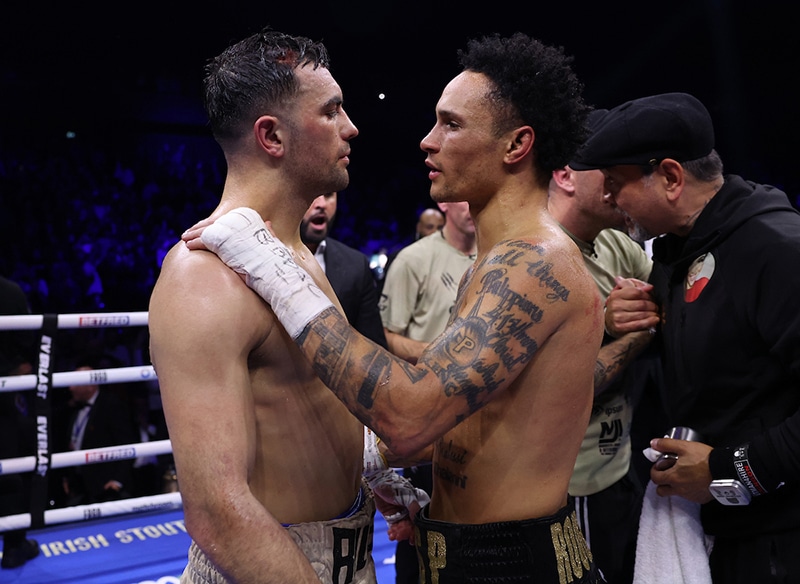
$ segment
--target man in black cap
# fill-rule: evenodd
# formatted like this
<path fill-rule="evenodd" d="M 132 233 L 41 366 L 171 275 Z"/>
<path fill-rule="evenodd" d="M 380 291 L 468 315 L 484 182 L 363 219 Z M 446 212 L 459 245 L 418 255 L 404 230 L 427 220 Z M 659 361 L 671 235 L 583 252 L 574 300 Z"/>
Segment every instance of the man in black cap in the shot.
<path fill-rule="evenodd" d="M 660 326 L 666 390 L 663 399 L 670 426 L 690 426 L 703 436 L 701 443 L 663 438 L 651 441 L 654 450 L 673 454 L 674 467 L 650 472 L 659 496 L 677 496 L 701 504 L 702 529 L 715 539 L 709 560 L 713 583 L 800 582 L 800 406 L 800 269 L 800 216 L 781 190 L 723 174 L 722 162 L 714 147 L 714 132 L 709 112 L 697 99 L 681 92 L 636 99 L 612 109 L 569 166 L 575 169 L 602 169 L 613 201 L 628 214 L 633 225 L 645 237 L 664 235 L 653 242 L 654 264 L 650 280 L 654 287 L 651 297 L 640 288 L 623 282 L 608 296 L 606 326 L 614 334 Z"/>

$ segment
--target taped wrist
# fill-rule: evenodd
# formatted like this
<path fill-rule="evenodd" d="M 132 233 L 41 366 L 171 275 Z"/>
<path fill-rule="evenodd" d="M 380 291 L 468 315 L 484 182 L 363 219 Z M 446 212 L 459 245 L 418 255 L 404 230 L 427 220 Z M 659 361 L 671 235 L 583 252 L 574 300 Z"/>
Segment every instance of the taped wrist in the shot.
<path fill-rule="evenodd" d="M 385 458 L 379 449 L 378 445 L 379 439 L 375 433 L 369 428 L 365 426 L 364 431 L 363 473 L 364 478 L 368 478 L 375 473 L 388 469 L 388 464 Z"/>
<path fill-rule="evenodd" d="M 316 284 L 307 272 L 295 263 L 288 248 L 267 229 L 261 217 L 255 210 L 243 207 L 226 213 L 202 232 L 201 239 L 204 245 L 219 256 L 222 261 L 235 271 L 246 276 L 246 283 L 269 304 L 278 319 L 293 339 L 297 338 L 312 319 L 333 304 Z"/>
<path fill-rule="evenodd" d="M 379 440 L 372 430 L 364 426 L 364 465 L 363 476 L 375 494 L 385 501 L 391 502 L 404 508 L 404 510 L 389 516 L 384 517 L 388 523 L 394 523 L 408 516 L 408 508 L 416 502 L 420 507 L 425 506 L 431 499 L 424 490 L 416 488 L 408 479 L 400 475 L 393 469 L 388 467 L 387 461 L 378 448 Z"/>
<path fill-rule="evenodd" d="M 410 481 L 392 469 L 375 472 L 371 477 L 365 477 L 374 494 L 384 500 L 404 508 L 404 510 L 389 516 L 383 517 L 390 523 L 394 523 L 408 516 L 408 509 L 416 503 L 421 508 L 430 503 L 430 497 L 424 490 L 414 487 Z"/>

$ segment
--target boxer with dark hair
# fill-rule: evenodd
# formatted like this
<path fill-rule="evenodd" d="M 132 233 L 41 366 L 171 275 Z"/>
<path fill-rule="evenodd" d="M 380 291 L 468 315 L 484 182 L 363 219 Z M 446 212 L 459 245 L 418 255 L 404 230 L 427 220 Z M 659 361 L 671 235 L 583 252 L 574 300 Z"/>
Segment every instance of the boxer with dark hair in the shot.
<path fill-rule="evenodd" d="M 437 202 L 467 202 L 477 231 L 477 259 L 463 276 L 450 323 L 412 365 L 359 335 L 282 242 L 282 234 L 269 232 L 258 213 L 245 207 L 228 212 L 196 239 L 197 229 L 186 235 L 192 247 L 208 246 L 236 271 L 264 298 L 324 382 L 347 407 L 382 438 L 392 455 L 408 460 L 432 460 L 434 482 L 431 501 L 416 517 L 417 545 L 422 564 L 422 581 L 444 584 L 471 582 L 596 582 L 596 571 L 566 492 L 592 407 L 594 363 L 602 340 L 602 306 L 596 286 L 583 263 L 580 252 L 547 211 L 547 189 L 552 171 L 566 164 L 585 137 L 586 106 L 581 98 L 582 88 L 562 51 L 519 33 L 505 38 L 495 35 L 471 41 L 460 55 L 463 71 L 446 86 L 436 107 L 436 124 L 420 144 L 427 155 L 432 199 Z"/>
<path fill-rule="evenodd" d="M 181 583 L 262 582 L 301 583 L 338 582 L 374 584 L 376 579 L 371 553 L 375 504 L 410 537 L 411 523 L 403 514 L 420 508 L 416 490 L 384 466 L 373 450 L 365 458 L 365 428 L 327 389 L 270 308 L 214 255 L 177 245 L 167 255 L 150 301 L 149 318 L 152 362 L 157 371 L 182 497 L 187 531 L 193 540 Z M 350 142 L 359 133 L 343 108 L 343 92 L 330 73 L 327 49 L 318 42 L 266 29 L 230 46 L 206 66 L 205 101 L 211 128 L 225 155 L 228 171 L 216 217 L 245 204 L 267 219 L 330 303 L 340 305 L 318 262 L 301 240 L 299 227 L 306 210 L 318 195 L 347 187 Z M 369 486 L 361 478 L 366 461 Z M 391 508 L 381 504 L 388 495 Z"/>

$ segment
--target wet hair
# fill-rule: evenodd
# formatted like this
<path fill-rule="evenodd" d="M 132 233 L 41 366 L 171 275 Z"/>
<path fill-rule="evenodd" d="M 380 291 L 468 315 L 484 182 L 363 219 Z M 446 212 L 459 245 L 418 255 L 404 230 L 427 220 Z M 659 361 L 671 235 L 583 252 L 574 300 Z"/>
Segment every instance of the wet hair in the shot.
<path fill-rule="evenodd" d="M 516 33 L 507 38 L 496 34 L 469 41 L 466 50 L 458 50 L 459 61 L 464 70 L 481 73 L 490 79 L 495 88 L 488 97 L 495 110 L 496 130 L 499 134 L 521 125 L 530 125 L 535 132 L 534 161 L 541 184 L 547 185 L 553 171 L 566 165 L 586 138 L 586 119 L 591 108 L 582 100 L 583 85 L 571 69 L 572 57 L 566 56 L 562 47 L 550 47 L 522 33 Z"/>
<path fill-rule="evenodd" d="M 293 36 L 266 28 L 230 46 L 206 64 L 204 82 L 204 102 L 211 129 L 216 139 L 221 143 L 237 139 L 249 130 L 252 123 L 258 116 L 272 112 L 288 103 L 297 93 L 299 86 L 295 73 L 296 68 L 310 64 L 315 68 L 330 68 L 330 59 L 326 48 L 323 44 L 301 36 Z"/>

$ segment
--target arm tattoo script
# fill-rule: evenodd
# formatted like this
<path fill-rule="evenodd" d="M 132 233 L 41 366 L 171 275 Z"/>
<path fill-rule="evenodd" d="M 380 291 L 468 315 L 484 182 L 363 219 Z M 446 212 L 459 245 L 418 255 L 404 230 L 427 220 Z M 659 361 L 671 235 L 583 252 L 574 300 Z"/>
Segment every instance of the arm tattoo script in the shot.
<path fill-rule="evenodd" d="M 535 299 L 539 297 L 549 304 L 568 301 L 570 291 L 553 275 L 552 264 L 545 262 L 543 248 L 521 241 L 516 241 L 497 246 L 500 251 L 471 269 L 462 281 L 453 315 L 446 330 L 423 354 L 416 367 L 359 337 L 340 313 L 332 308 L 325 310 L 309 324 L 296 341 L 301 346 L 309 345 L 314 354 L 313 366 L 320 378 L 365 424 L 370 425 L 377 392 L 382 386 L 398 387 L 397 372 L 402 371 L 409 385 L 417 384 L 430 371 L 436 376 L 446 397 L 461 397 L 465 405 L 456 416 L 456 422 L 479 409 L 529 362 L 539 347 L 535 334 L 536 325 L 542 323 L 545 310 Z M 508 272 L 519 267 L 530 277 L 521 288 L 519 276 L 512 282 Z M 470 310 L 463 317 L 461 310 L 471 302 Z M 471 286 L 475 288 L 468 299 L 465 295 Z M 547 288 L 546 294 L 537 293 L 537 288 Z M 469 281 L 480 278 L 473 286 Z"/>
<path fill-rule="evenodd" d="M 412 384 L 423 378 L 428 372 L 419 369 L 404 360 L 397 358 L 370 341 L 364 339 L 364 345 L 370 348 L 356 361 L 351 363 L 349 347 L 358 340 L 358 336 L 343 316 L 332 306 L 320 313 L 319 317 L 310 322 L 296 340 L 297 344 L 302 347 L 310 343 L 317 347 L 312 364 L 315 371 L 320 378 L 339 398 L 348 407 L 352 402 L 348 390 L 356 382 L 359 387 L 355 397 L 356 403 L 366 410 L 364 416 L 369 416 L 368 411 L 374 407 L 374 398 L 381 381 L 388 377 L 392 366 L 399 367 Z M 369 425 L 369 419 L 361 419 L 365 424 Z"/>
<path fill-rule="evenodd" d="M 484 405 L 507 378 L 529 362 L 539 346 L 533 334 L 534 326 L 542 322 L 544 310 L 526 294 L 526 290 L 514 290 L 507 275 L 509 268 L 527 263 L 531 282 L 550 289 L 545 297 L 549 302 L 567 301 L 570 291 L 552 275 L 552 265 L 541 260 L 532 262 L 527 259 L 533 252 L 541 256 L 543 252 L 542 248 L 522 242 L 511 242 L 503 252 L 483 261 L 470 276 L 480 272 L 479 288 L 474 293 L 479 299 L 465 317 L 453 316 L 447 330 L 422 357 L 420 362 L 430 367 L 440 380 L 447 396 L 459 395 L 465 397 L 469 415 Z M 469 286 L 465 278 L 457 304 L 459 313 L 467 300 L 465 293 Z M 488 357 L 485 351 L 488 347 L 495 358 Z"/>
<path fill-rule="evenodd" d="M 594 376 L 594 391 L 595 395 L 603 392 L 617 377 L 624 369 L 647 345 L 651 339 L 651 334 L 630 334 L 604 345 L 601 349 L 596 361 Z"/>
<path fill-rule="evenodd" d="M 553 264 L 540 258 L 535 261 L 530 261 L 526 258 L 533 253 L 539 256 L 544 256 L 544 250 L 541 246 L 522 241 L 510 241 L 505 243 L 510 249 L 489 259 L 487 263 L 504 265 L 512 267 L 518 265 L 523 261 L 528 265 L 527 271 L 530 276 L 538 280 L 540 286 L 550 288 L 551 292 L 547 294 L 547 299 L 554 301 L 561 300 L 568 301 L 569 291 L 555 277 L 552 273 Z"/>
<path fill-rule="evenodd" d="M 440 439 L 437 443 L 437 447 L 439 451 L 439 461 L 433 463 L 433 473 L 441 479 L 457 486 L 463 489 L 467 488 L 468 475 L 464 474 L 463 470 L 468 461 L 472 456 L 470 452 L 459 446 L 454 445 L 451 439 L 446 443 Z"/>

